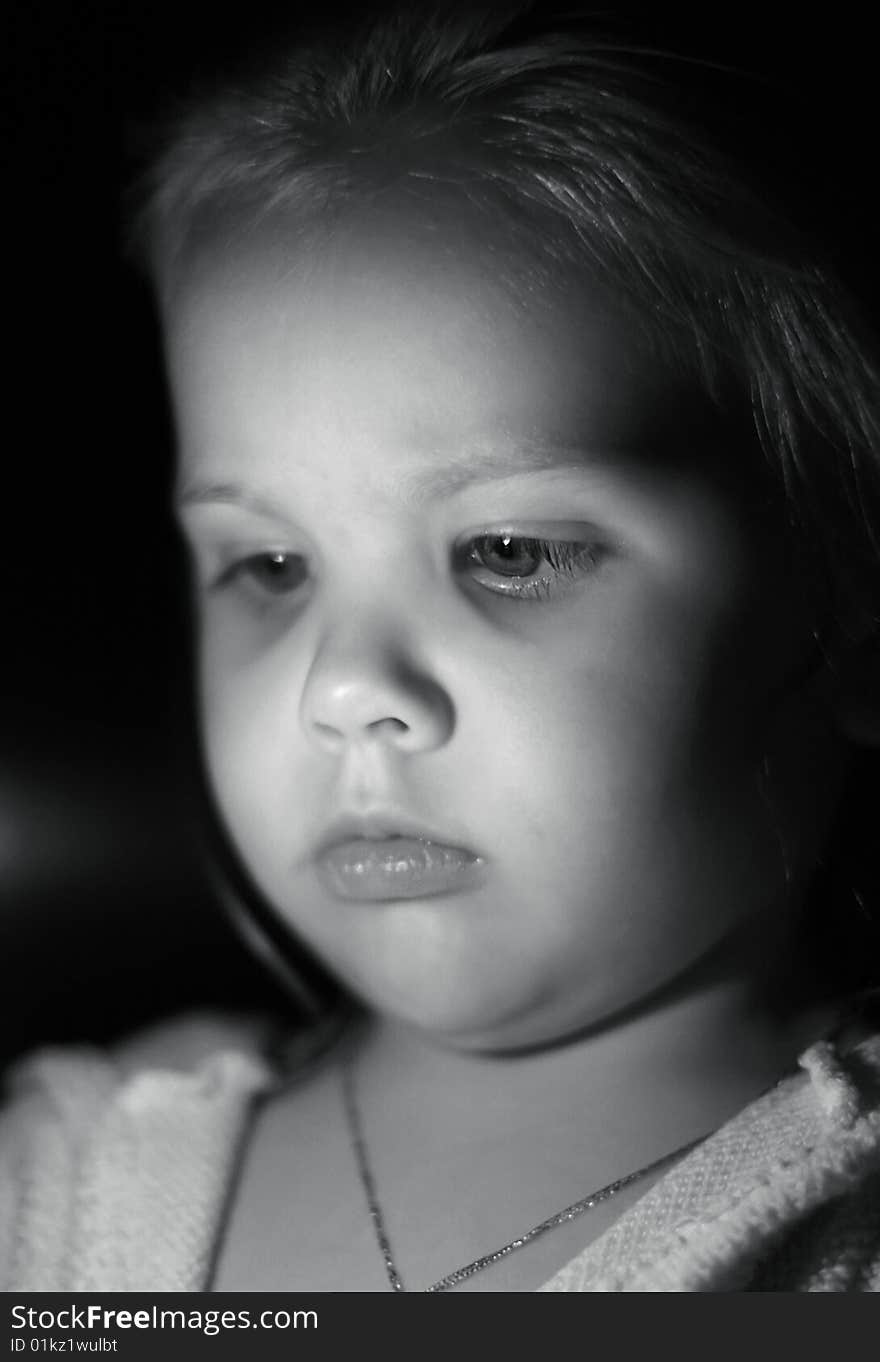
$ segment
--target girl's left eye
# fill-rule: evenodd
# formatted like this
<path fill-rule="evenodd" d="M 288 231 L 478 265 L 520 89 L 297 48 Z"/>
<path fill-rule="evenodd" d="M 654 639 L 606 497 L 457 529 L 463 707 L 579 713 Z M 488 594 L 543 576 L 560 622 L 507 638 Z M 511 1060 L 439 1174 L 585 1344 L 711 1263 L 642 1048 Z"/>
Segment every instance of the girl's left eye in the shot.
<path fill-rule="evenodd" d="M 603 546 L 597 541 L 551 539 L 503 531 L 477 535 L 460 542 L 456 550 L 456 567 L 486 589 L 498 594 L 517 599 L 534 599 L 549 598 L 573 582 L 594 572 L 604 556 Z"/>

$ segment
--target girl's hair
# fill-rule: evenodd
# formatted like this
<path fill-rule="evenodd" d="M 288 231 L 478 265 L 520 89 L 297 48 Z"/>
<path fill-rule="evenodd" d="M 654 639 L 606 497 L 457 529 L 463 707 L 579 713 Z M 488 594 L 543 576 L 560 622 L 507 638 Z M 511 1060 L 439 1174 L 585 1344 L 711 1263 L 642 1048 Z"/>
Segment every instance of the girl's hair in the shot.
<path fill-rule="evenodd" d="M 138 186 L 132 241 L 163 295 L 170 295 L 199 247 L 246 231 L 277 212 L 286 211 L 292 237 L 327 233 L 347 212 L 391 190 L 418 198 L 441 192 L 506 221 L 514 245 L 529 251 L 536 268 L 590 267 L 634 313 L 660 351 L 685 366 L 730 421 L 745 404 L 801 554 L 799 564 L 814 596 L 817 638 L 828 650 L 871 632 L 880 621 L 880 370 L 867 327 L 802 226 L 791 220 L 778 189 L 737 162 L 736 129 L 723 108 L 766 95 L 757 81 L 738 89 L 736 74 L 615 40 L 608 27 L 567 15 L 556 23 L 546 5 L 409 4 L 280 44 L 277 33 L 229 79 L 203 84 L 161 124 L 161 148 Z"/>
<path fill-rule="evenodd" d="M 467 1 L 426 6 L 410 2 L 285 40 L 276 32 L 231 75 L 203 82 L 159 124 L 159 147 L 135 189 L 132 242 L 164 300 L 171 297 L 201 249 L 234 242 L 268 218 L 282 215 L 294 241 L 320 241 L 349 213 L 389 193 L 419 201 L 440 194 L 504 223 L 520 265 L 520 287 L 574 265 L 599 277 L 632 313 L 663 357 L 683 366 L 730 425 L 745 411 L 755 438 L 743 440 L 743 454 L 763 466 L 813 608 L 817 643 L 832 666 L 880 626 L 880 370 L 876 338 L 829 264 L 831 256 L 805 229 L 804 203 L 793 212 L 778 160 L 766 154 L 771 134 L 747 147 L 739 113 L 745 104 L 771 107 L 768 83 L 641 44 L 631 30 L 622 41 L 611 24 L 529 3 L 477 7 Z"/>

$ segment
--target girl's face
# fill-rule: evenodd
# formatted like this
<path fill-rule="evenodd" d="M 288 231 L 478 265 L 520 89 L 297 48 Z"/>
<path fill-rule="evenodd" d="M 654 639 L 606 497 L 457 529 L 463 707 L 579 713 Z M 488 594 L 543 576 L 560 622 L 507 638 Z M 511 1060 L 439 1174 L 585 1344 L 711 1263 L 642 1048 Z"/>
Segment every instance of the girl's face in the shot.
<path fill-rule="evenodd" d="M 537 287 L 523 262 L 519 294 L 497 282 L 505 233 L 424 216 L 378 219 L 305 260 L 266 240 L 230 260 L 204 259 L 166 318 L 181 448 L 180 515 L 192 548 L 201 645 L 202 724 L 210 777 L 225 824 L 252 876 L 280 917 L 364 1000 L 458 1045 L 499 1049 L 549 1041 L 599 1021 L 657 989 L 752 918 L 768 934 L 782 897 L 786 862 L 796 881 L 802 845 L 821 825 L 810 763 L 820 760 L 800 713 L 777 697 L 802 659 L 799 630 L 787 626 L 783 572 L 751 527 L 738 495 L 713 474 L 721 439 L 594 286 Z"/>

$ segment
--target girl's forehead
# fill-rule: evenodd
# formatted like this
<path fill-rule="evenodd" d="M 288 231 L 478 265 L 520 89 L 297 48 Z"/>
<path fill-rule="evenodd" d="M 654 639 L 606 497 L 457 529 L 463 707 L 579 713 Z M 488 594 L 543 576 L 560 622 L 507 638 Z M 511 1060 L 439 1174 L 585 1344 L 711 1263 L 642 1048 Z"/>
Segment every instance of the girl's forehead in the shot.
<path fill-rule="evenodd" d="M 458 217 L 440 211 L 363 215 L 327 240 L 292 245 L 279 222 L 233 247 L 204 252 L 166 313 L 172 381 L 184 452 L 233 440 L 257 419 L 264 438 L 331 454 L 344 444 L 415 457 L 420 453 L 475 456 L 498 445 L 532 451 L 560 449 L 678 461 L 693 452 L 694 439 L 718 439 L 718 417 L 691 377 L 661 361 L 629 309 L 621 304 L 606 280 L 569 268 L 552 276 L 512 242 L 502 222 Z"/>

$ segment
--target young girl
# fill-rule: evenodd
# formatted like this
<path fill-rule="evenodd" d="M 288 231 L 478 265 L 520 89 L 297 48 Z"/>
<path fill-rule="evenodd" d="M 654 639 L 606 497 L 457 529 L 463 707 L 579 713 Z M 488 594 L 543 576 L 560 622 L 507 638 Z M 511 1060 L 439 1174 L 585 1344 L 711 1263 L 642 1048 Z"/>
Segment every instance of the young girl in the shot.
<path fill-rule="evenodd" d="M 861 745 L 880 732 L 869 678 L 880 616 L 878 371 L 862 325 L 809 238 L 701 125 L 688 65 L 521 6 L 507 13 L 409 8 L 360 30 L 279 50 L 178 113 L 153 169 L 139 229 L 159 297 L 179 444 L 176 509 L 191 552 L 204 761 L 216 812 L 236 855 L 237 908 L 252 938 L 279 962 L 311 957 L 309 1026 L 203 1017 L 174 1021 L 112 1054 L 44 1052 L 16 1072 L 3 1135 L 4 1285 L 17 1290 L 862 1290 L 880 1283 L 880 1046 L 831 972 L 817 969 L 805 921 Z"/>

